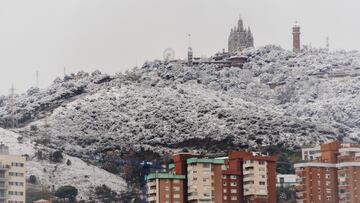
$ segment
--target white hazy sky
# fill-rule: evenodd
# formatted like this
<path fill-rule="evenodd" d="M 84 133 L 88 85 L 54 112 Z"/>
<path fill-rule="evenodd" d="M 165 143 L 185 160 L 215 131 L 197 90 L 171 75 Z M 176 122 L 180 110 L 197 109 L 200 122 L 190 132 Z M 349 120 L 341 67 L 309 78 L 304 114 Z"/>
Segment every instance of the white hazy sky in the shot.
<path fill-rule="evenodd" d="M 239 14 L 243 17 L 245 25 L 250 25 L 255 37 L 255 46 L 270 44 L 280 45 L 287 49 L 291 49 L 291 27 L 296 19 L 300 22 L 302 34 L 302 44 L 311 44 L 316 47 L 324 46 L 326 36 L 330 37 L 330 45 L 332 49 L 344 49 L 348 50 L 359 49 L 360 39 L 359 13 L 360 5 L 359 0 L 348 0 L 344 1 L 336 0 L 0 0 L 0 94 L 6 94 L 13 83 L 19 94 L 36 83 L 36 70 L 40 73 L 40 87 L 46 87 L 58 76 L 63 76 L 63 67 L 67 67 L 67 72 L 100 70 L 107 73 L 113 73 L 123 71 L 134 66 L 137 62 L 140 66 L 145 60 L 161 59 L 164 48 L 171 47 L 175 50 L 177 57 L 185 57 L 187 48 L 187 33 L 192 33 L 192 45 L 196 56 L 205 55 L 209 56 L 223 48 L 227 48 L 227 39 L 230 28 L 236 24 Z"/>

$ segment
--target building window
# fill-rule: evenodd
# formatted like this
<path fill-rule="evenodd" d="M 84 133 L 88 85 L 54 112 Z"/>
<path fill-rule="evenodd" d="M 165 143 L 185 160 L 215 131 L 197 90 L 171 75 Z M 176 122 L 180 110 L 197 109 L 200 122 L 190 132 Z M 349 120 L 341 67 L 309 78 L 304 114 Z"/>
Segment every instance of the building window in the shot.
<path fill-rule="evenodd" d="M 233 186 L 237 186 L 237 183 L 235 182 L 231 182 L 230 185 Z"/>
<path fill-rule="evenodd" d="M 231 189 L 231 193 L 237 193 L 237 190 L 235 189 Z"/>
<path fill-rule="evenodd" d="M 227 189 L 223 189 L 223 193 L 227 193 Z"/>
<path fill-rule="evenodd" d="M 232 175 L 231 174 L 230 179 L 237 179 L 237 176 L 236 175 Z"/>
<path fill-rule="evenodd" d="M 265 182 L 264 181 L 260 181 L 259 184 L 261 185 L 265 185 Z"/>
<path fill-rule="evenodd" d="M 210 164 L 206 163 L 204 164 L 203 165 L 204 168 L 209 168 L 210 166 Z"/>
<path fill-rule="evenodd" d="M 24 173 L 10 172 L 9 171 L 9 176 L 13 176 L 22 177 L 24 176 Z"/>
<path fill-rule="evenodd" d="M 172 181 L 175 183 L 180 183 L 180 180 L 176 179 Z"/>
<path fill-rule="evenodd" d="M 259 161 L 259 165 L 264 165 L 266 163 L 263 161 Z"/>
<path fill-rule="evenodd" d="M 237 200 L 237 196 L 231 196 L 231 200 Z"/>
<path fill-rule="evenodd" d="M 226 200 L 227 200 L 227 196 L 224 196 L 223 199 Z"/>

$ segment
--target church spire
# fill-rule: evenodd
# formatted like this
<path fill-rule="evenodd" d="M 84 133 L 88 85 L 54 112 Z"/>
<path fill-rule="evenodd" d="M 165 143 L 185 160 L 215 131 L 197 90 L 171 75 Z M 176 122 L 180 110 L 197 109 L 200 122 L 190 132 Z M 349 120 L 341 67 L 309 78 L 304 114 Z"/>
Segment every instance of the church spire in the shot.
<path fill-rule="evenodd" d="M 243 31 L 244 29 L 243 25 L 243 21 L 240 15 L 238 22 L 238 31 Z"/>

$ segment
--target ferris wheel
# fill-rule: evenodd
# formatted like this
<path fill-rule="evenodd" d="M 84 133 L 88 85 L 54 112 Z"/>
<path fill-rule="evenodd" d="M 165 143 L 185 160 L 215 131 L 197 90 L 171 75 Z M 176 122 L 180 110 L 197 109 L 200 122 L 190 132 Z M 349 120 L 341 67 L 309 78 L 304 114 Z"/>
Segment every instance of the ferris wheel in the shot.
<path fill-rule="evenodd" d="M 172 48 L 169 48 L 165 49 L 163 53 L 163 57 L 165 61 L 169 61 L 174 60 L 175 56 L 175 52 Z"/>

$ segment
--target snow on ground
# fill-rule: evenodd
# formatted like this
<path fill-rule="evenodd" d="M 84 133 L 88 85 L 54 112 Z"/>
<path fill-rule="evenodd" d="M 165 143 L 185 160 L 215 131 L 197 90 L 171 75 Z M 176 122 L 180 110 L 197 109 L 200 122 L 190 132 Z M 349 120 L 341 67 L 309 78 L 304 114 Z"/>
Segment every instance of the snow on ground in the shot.
<path fill-rule="evenodd" d="M 56 189 L 61 186 L 66 185 L 74 185 L 79 191 L 78 199 L 88 199 L 93 194 L 90 188 L 104 184 L 106 185 L 116 192 L 124 191 L 126 187 L 125 181 L 120 177 L 86 163 L 78 158 L 65 155 L 63 163 L 51 163 L 47 160 L 37 160 L 35 153 L 39 150 L 47 150 L 47 148 L 34 145 L 28 141 L 17 142 L 20 135 L 4 129 L 0 128 L 0 141 L 9 147 L 10 154 L 28 155 L 30 159 L 26 162 L 27 172 L 27 177 L 34 175 L 36 176 L 40 184 L 46 186 L 50 189 Z M 66 164 L 67 160 L 71 160 L 71 166 Z"/>

